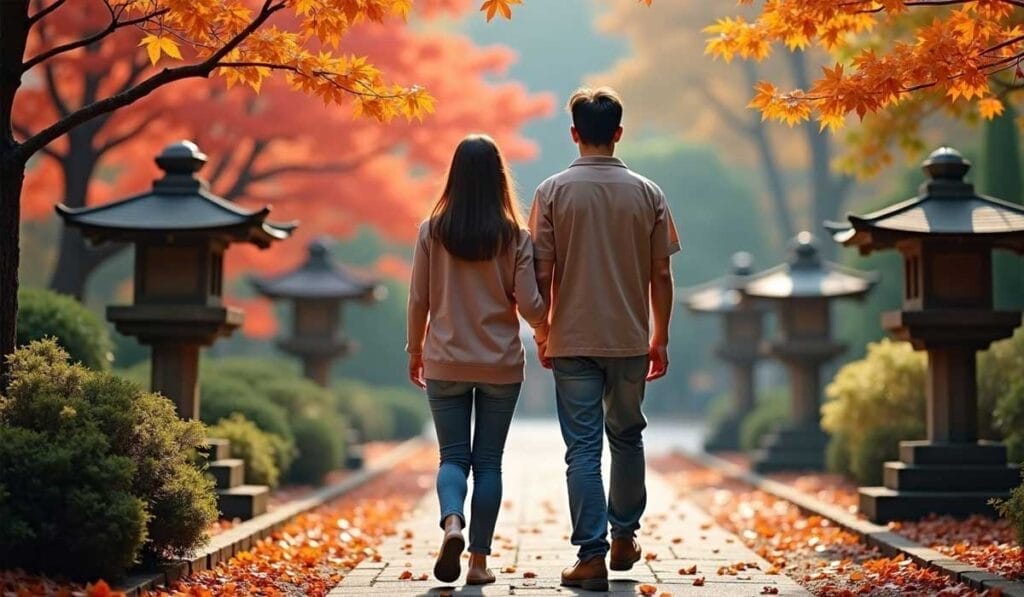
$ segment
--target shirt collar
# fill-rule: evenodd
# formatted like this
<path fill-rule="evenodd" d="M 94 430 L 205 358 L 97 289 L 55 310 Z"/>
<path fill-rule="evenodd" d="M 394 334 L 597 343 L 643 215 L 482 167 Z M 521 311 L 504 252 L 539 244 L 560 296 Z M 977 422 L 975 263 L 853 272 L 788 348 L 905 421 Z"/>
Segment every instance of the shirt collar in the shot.
<path fill-rule="evenodd" d="M 625 168 L 627 167 L 623 161 L 616 157 L 612 156 L 588 156 L 576 158 L 571 164 L 570 167 L 581 166 L 611 166 Z"/>

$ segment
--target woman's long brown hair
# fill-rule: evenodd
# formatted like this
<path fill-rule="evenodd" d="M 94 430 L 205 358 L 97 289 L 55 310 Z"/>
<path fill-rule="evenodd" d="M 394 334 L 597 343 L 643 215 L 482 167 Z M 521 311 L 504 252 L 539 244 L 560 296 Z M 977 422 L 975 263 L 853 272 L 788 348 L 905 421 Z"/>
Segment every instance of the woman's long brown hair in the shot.
<path fill-rule="evenodd" d="M 501 255 L 516 243 L 522 222 L 512 180 L 502 153 L 493 139 L 485 135 L 470 135 L 461 141 L 454 154 L 444 190 L 431 214 L 430 227 L 431 237 L 439 241 L 449 253 L 458 258 L 470 261 L 486 261 Z"/>

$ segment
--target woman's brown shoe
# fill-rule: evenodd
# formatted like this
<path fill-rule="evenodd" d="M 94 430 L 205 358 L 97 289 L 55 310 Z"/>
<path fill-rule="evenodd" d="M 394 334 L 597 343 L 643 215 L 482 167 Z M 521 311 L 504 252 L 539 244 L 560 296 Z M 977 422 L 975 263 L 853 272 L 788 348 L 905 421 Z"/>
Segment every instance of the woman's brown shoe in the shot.
<path fill-rule="evenodd" d="M 607 592 L 609 588 L 607 570 L 604 556 L 592 557 L 586 561 L 577 561 L 575 565 L 562 571 L 561 579 L 562 586 L 581 588 L 585 590 Z"/>
<path fill-rule="evenodd" d="M 444 538 L 435 563 L 434 576 L 439 580 L 446 583 L 456 582 L 461 574 L 461 555 L 465 547 L 465 540 L 462 534 L 461 520 L 450 520 L 453 516 L 449 516 L 445 523 L 446 528 Z"/>
<path fill-rule="evenodd" d="M 641 559 L 642 555 L 642 549 L 638 542 L 632 538 L 617 538 L 612 540 L 610 552 L 610 559 L 609 566 L 611 570 L 620 571 L 626 571 L 632 569 L 633 565 Z"/>

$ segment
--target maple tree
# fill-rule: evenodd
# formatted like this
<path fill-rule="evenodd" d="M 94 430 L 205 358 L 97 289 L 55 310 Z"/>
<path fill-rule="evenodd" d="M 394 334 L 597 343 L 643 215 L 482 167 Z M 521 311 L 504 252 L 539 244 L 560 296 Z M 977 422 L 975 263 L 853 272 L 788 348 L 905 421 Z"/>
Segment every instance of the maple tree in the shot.
<path fill-rule="evenodd" d="M 724 17 L 708 27 L 707 53 L 730 62 L 735 57 L 757 61 L 766 58 L 778 44 L 797 51 L 816 45 L 838 57 L 832 65 L 823 67 L 821 76 L 805 87 L 784 90 L 768 80 L 759 82 L 751 105 L 770 118 L 792 123 L 815 119 L 821 127 L 835 130 L 843 126 L 849 115 L 866 116 L 910 101 L 962 110 L 970 109 L 988 120 L 1003 113 L 1005 96 L 1020 87 L 1020 62 L 1024 54 L 1024 30 L 1021 26 L 1022 4 L 1015 0 L 775 0 L 763 3 L 754 18 Z"/>
<path fill-rule="evenodd" d="M 0 3 L 0 227 L 5 231 L 0 237 L 0 354 L 10 354 L 14 349 L 17 305 L 18 269 L 20 260 L 18 228 L 25 172 L 29 161 L 75 128 L 111 118 L 118 110 L 142 100 L 160 88 L 183 81 L 219 75 L 230 84 L 241 84 L 257 90 L 276 74 L 298 92 L 309 94 L 327 103 L 349 105 L 356 115 L 387 123 L 397 117 L 417 120 L 433 110 L 434 99 L 421 85 L 401 85 L 391 81 L 365 57 L 348 53 L 344 43 L 351 28 L 361 22 L 381 23 L 408 16 L 413 0 L 94 0 L 108 13 L 104 26 L 88 34 L 43 38 L 39 33 L 60 11 L 79 10 L 83 3 L 60 0 L 11 0 Z M 53 62 L 62 57 L 78 56 L 83 64 L 95 58 L 89 51 L 104 39 L 117 38 L 136 45 L 147 60 L 133 62 L 116 82 L 92 91 L 96 96 L 30 131 L 15 131 L 14 112 L 25 108 L 18 91 L 39 78 L 59 76 Z M 6 364 L 0 361 L 0 377 L 6 384 Z"/>
<path fill-rule="evenodd" d="M 852 177 L 830 168 L 839 150 L 833 140 L 810 122 L 792 128 L 763 121 L 756 111 L 746 109 L 750 87 L 764 77 L 800 82 L 812 78 L 811 65 L 821 57 L 813 53 L 783 53 L 759 63 L 747 61 L 728 66 L 709 60 L 679 61 L 680 56 L 700 55 L 703 48 L 702 27 L 735 9 L 730 3 L 668 2 L 656 3 L 653 10 L 636 10 L 632 3 L 612 2 L 597 24 L 605 34 L 624 36 L 632 50 L 606 71 L 590 77 L 594 84 L 609 84 L 621 91 L 628 105 L 626 120 L 631 130 L 655 126 L 660 134 L 679 134 L 717 146 L 733 167 L 748 169 L 760 173 L 759 193 L 763 196 L 762 207 L 766 222 L 771 223 L 777 247 L 806 227 L 815 228 L 815 221 L 837 217 L 852 188 Z M 825 243 L 823 250 L 834 250 Z"/>
<path fill-rule="evenodd" d="M 396 21 L 379 25 L 354 27 L 345 39 L 347 51 L 377 56 L 377 66 L 394 77 L 416 80 L 438 100 L 438 110 L 422 122 L 398 120 L 382 127 L 372 119 L 353 119 L 345 111 L 323 106 L 320 98 L 293 93 L 286 81 L 267 80 L 258 94 L 201 80 L 179 83 L 175 94 L 158 95 L 115 113 L 109 120 L 79 127 L 49 147 L 27 175 L 24 218 L 50 218 L 55 201 L 74 207 L 100 203 L 144 189 L 157 174 L 152 158 L 170 138 L 194 138 L 211 159 L 203 173 L 217 193 L 229 200 L 261 205 L 272 202 L 278 219 L 300 219 L 299 237 L 349 235 L 358 225 L 369 224 L 389 238 L 408 241 L 435 190 L 436 176 L 447 164 L 450 150 L 467 131 L 490 130 L 513 160 L 533 156 L 535 147 L 517 132 L 525 121 L 550 111 L 548 98 L 528 94 L 520 85 L 489 82 L 513 61 L 511 52 L 501 48 L 479 48 L 462 36 L 413 30 Z M 15 127 L 26 132 L 83 102 L 81 90 L 107 86 L 123 72 L 141 68 L 149 61 L 132 50 L 132 42 L 110 38 L 89 47 L 90 62 L 73 58 L 50 66 L 55 74 L 23 90 L 23 104 L 33 106 L 15 115 Z M 50 285 L 56 290 L 81 297 L 89 274 L 124 246 L 115 245 L 88 246 L 75 228 L 63 228 L 57 263 Z M 229 275 L 256 268 L 263 271 L 284 268 L 304 258 L 305 244 L 301 238 L 268 252 L 242 249 L 229 254 Z M 45 30 L 80 36 L 102 24 L 102 5 L 82 5 L 82 12 L 58 12 Z M 465 0 L 432 0 L 416 4 L 418 17 L 427 18 L 439 13 L 458 14 L 472 5 Z M 256 309 L 247 322 L 247 330 L 267 328 L 268 309 Z"/>

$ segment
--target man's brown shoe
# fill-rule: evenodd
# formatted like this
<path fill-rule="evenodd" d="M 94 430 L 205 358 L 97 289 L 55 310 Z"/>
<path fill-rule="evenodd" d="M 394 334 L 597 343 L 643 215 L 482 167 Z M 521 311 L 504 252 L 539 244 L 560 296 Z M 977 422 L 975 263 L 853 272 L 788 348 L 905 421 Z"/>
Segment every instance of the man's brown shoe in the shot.
<path fill-rule="evenodd" d="M 633 565 L 641 559 L 642 555 L 642 549 L 638 542 L 633 538 L 616 538 L 612 540 L 610 552 L 610 569 L 617 571 L 626 571 L 632 569 Z"/>
<path fill-rule="evenodd" d="M 608 573 L 603 555 L 583 561 L 577 561 L 575 565 L 564 570 L 561 575 L 561 585 L 568 587 L 578 587 L 590 591 L 608 591 Z"/>

